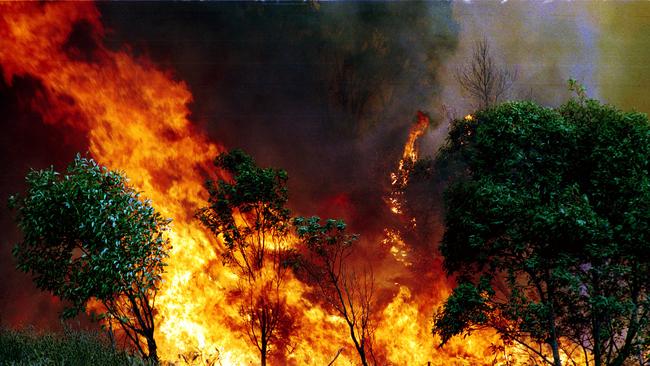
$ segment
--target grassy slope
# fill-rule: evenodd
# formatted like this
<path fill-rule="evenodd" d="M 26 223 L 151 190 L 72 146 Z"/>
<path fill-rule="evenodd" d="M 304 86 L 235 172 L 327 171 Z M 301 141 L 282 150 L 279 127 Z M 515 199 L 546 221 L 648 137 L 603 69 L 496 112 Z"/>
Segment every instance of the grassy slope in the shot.
<path fill-rule="evenodd" d="M 29 365 L 84 366 L 88 365 L 95 366 L 114 366 L 145 365 L 141 359 L 129 355 L 122 351 L 114 351 L 107 339 L 94 332 L 67 330 L 60 334 L 41 334 L 32 330 L 26 330 L 18 331 L 6 329 L 0 329 L 0 365 Z"/>

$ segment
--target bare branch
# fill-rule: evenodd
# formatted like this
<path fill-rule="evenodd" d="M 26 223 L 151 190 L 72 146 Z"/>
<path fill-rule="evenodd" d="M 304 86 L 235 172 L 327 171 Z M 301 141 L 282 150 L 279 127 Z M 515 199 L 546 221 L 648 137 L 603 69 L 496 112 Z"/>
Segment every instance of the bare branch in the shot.
<path fill-rule="evenodd" d="M 456 69 L 454 76 L 464 92 L 474 99 L 479 109 L 483 109 L 497 103 L 505 98 L 518 76 L 518 72 L 517 68 L 499 67 L 496 65 L 491 53 L 489 44 L 486 37 L 475 43 L 470 62 Z"/>

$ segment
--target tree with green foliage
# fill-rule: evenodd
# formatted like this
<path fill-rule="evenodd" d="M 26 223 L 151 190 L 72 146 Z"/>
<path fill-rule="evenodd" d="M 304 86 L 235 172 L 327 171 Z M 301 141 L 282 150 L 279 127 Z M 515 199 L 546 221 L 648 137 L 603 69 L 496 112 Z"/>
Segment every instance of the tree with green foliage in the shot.
<path fill-rule="evenodd" d="M 10 198 L 10 206 L 17 211 L 16 221 L 23 234 L 23 240 L 15 246 L 13 251 L 19 270 L 33 274 L 37 287 L 50 292 L 71 304 L 63 313 L 63 317 L 70 317 L 85 311 L 89 301 L 94 298 L 103 304 L 103 316 L 119 324 L 127 337 L 142 355 L 157 363 L 157 349 L 154 337 L 154 311 L 156 294 L 165 265 L 169 243 L 163 234 L 170 221 L 156 212 L 148 200 L 141 200 L 138 192 L 129 186 L 124 175 L 101 166 L 92 160 L 77 156 L 63 175 L 52 169 L 32 170 L 26 175 L 27 191 L 25 195 L 15 195 Z"/>
<path fill-rule="evenodd" d="M 285 206 L 288 198 L 286 184 L 288 178 L 286 171 L 269 168 L 259 168 L 252 158 L 240 150 L 234 150 L 220 155 L 215 159 L 214 165 L 232 176 L 230 180 L 207 181 L 206 186 L 209 193 L 209 206 L 199 210 L 197 216 L 206 227 L 223 240 L 225 245 L 224 262 L 237 270 L 240 276 L 240 284 L 237 290 L 242 300 L 241 309 L 242 317 L 245 321 L 247 334 L 251 342 L 258 348 L 262 366 L 266 365 L 268 355 L 272 352 L 286 347 L 292 328 L 292 322 L 287 309 L 285 296 L 282 290 L 288 270 L 286 260 L 289 254 L 286 244 L 290 220 L 290 211 Z"/>
<path fill-rule="evenodd" d="M 321 298 L 339 314 L 347 324 L 350 336 L 357 352 L 362 365 L 368 366 L 368 360 L 374 358 L 372 347 L 372 335 L 373 331 L 372 314 L 374 306 L 374 278 L 371 270 L 366 270 L 359 274 L 350 266 L 349 258 L 352 253 L 354 242 L 358 239 L 358 235 L 346 234 L 346 224 L 341 220 L 328 219 L 321 225 L 319 217 L 297 217 L 293 221 L 298 236 L 306 250 L 304 255 L 299 260 L 300 268 L 307 273 L 312 283 L 316 284 L 320 291 Z"/>
<path fill-rule="evenodd" d="M 435 316 L 433 333 L 440 336 L 443 346 L 451 337 L 483 327 L 494 328 L 507 343 L 517 343 L 545 364 L 559 366 L 564 362 L 581 359 L 592 365 L 647 365 L 650 351 L 649 324 L 650 296 L 650 125 L 645 114 L 624 112 L 587 98 L 579 89 L 577 98 L 556 109 L 544 108 L 529 102 L 511 102 L 478 112 L 470 118 L 454 121 L 436 165 L 449 174 L 450 183 L 445 193 L 445 233 L 440 247 L 447 273 L 456 277 L 458 286 Z"/>

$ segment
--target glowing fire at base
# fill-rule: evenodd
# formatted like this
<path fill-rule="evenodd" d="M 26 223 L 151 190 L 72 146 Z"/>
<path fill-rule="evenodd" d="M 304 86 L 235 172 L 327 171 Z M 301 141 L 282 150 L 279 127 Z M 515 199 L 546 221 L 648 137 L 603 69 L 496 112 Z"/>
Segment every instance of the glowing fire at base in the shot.
<path fill-rule="evenodd" d="M 228 290 L 235 287 L 238 277 L 221 263 L 222 245 L 193 219 L 193 213 L 206 202 L 207 194 L 203 188 L 204 172 L 211 170 L 211 161 L 223 148 L 195 129 L 188 119 L 188 104 L 192 98 L 187 86 L 158 69 L 147 60 L 130 56 L 127 52 L 108 50 L 101 42 L 103 31 L 98 10 L 90 3 L 25 3 L 0 5 L 0 62 L 5 80 L 10 84 L 15 76 L 27 76 L 37 79 L 42 87 L 34 101 L 34 109 L 41 113 L 46 123 L 71 125 L 87 135 L 91 155 L 109 168 L 125 170 L 133 185 L 143 192 L 163 215 L 174 219 L 170 238 L 173 246 L 163 284 L 156 300 L 157 339 L 161 358 L 179 362 L 179 354 L 200 353 L 202 358 L 217 357 L 222 365 L 246 365 L 257 363 L 257 352 L 242 334 L 240 313 L 236 301 L 227 296 Z M 482 333 L 468 339 L 453 340 L 444 350 L 436 349 L 430 334 L 430 319 L 433 310 L 442 303 L 450 290 L 438 263 L 430 286 L 416 294 L 403 285 L 381 311 L 375 336 L 376 346 L 388 365 L 414 365 L 495 364 L 487 349 L 496 339 L 494 335 Z M 286 287 L 289 305 L 301 310 L 296 312 L 297 334 L 292 341 L 293 351 L 286 356 L 286 365 L 327 365 L 340 348 L 345 349 L 336 362 L 340 365 L 352 364 L 356 360 L 342 321 L 305 297 L 311 289 L 292 277 Z M 416 141 L 429 123 L 425 115 L 418 115 L 418 121 L 407 142 L 398 171 L 393 177 L 393 185 L 405 186 L 409 176 L 402 171 L 406 163 L 417 160 Z M 79 23 L 90 27 L 97 46 L 92 50 L 79 50 L 68 43 L 70 33 Z M 394 212 L 400 213 L 399 197 L 394 197 Z"/>

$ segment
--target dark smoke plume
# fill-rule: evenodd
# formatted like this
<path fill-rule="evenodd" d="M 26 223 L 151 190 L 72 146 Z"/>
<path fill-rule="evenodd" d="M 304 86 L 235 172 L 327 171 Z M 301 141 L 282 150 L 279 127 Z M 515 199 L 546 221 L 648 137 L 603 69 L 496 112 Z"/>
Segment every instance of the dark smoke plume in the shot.
<path fill-rule="evenodd" d="M 296 209 L 305 213 L 319 213 L 321 206 L 330 207 L 337 202 L 349 202 L 358 210 L 350 220 L 359 222 L 359 229 L 373 224 L 381 209 L 380 196 L 387 180 L 387 172 L 397 160 L 413 115 L 417 109 L 430 110 L 438 88 L 436 70 L 456 45 L 457 27 L 451 16 L 451 5 L 446 3 L 340 3 L 279 5 L 275 4 L 167 4 L 163 7 L 149 3 L 125 4 L 104 3 L 100 6 L 106 26 L 115 30 L 108 38 L 116 45 L 131 43 L 136 52 L 148 54 L 158 63 L 175 71 L 178 78 L 186 81 L 194 95 L 193 118 L 206 128 L 214 139 L 230 147 L 240 147 L 252 154 L 261 164 L 285 168 L 290 174 L 290 195 Z M 343 207 L 332 214 L 347 215 Z"/>

